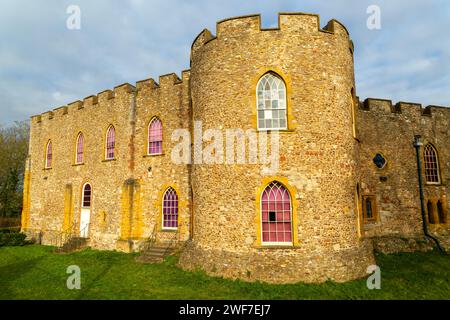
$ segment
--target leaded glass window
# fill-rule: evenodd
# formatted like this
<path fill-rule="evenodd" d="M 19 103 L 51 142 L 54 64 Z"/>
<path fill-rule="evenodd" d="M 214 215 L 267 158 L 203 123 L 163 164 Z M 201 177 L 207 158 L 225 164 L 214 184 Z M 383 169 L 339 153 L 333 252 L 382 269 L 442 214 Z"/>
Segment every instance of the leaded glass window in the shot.
<path fill-rule="evenodd" d="M 163 226 L 164 229 L 178 229 L 178 196 L 175 190 L 171 187 L 166 190 L 166 191 L 163 197 Z"/>
<path fill-rule="evenodd" d="M 76 153 L 76 164 L 82 164 L 84 159 L 84 137 L 83 133 L 79 133 L 78 138 L 77 136 Z"/>
<path fill-rule="evenodd" d="M 150 122 L 148 130 L 148 154 L 151 155 L 157 155 L 162 154 L 162 136 L 163 138 L 162 124 L 161 120 L 157 118 L 155 118 Z"/>
<path fill-rule="evenodd" d="M 266 187 L 261 196 L 262 231 L 262 242 L 268 244 L 292 244 L 292 214 L 291 197 L 288 190 L 280 183 L 275 180 Z"/>
<path fill-rule="evenodd" d="M 437 152 L 433 145 L 431 144 L 427 144 L 424 149 L 424 157 L 425 175 L 427 183 L 436 184 L 440 184 L 439 166 Z"/>
<path fill-rule="evenodd" d="M 273 73 L 267 73 L 259 80 L 257 87 L 257 110 L 258 130 L 283 130 L 287 129 L 287 106 L 286 87 L 284 82 L 280 77 Z"/>
<path fill-rule="evenodd" d="M 46 153 L 45 168 L 47 169 L 52 168 L 52 158 L 53 160 L 52 153 L 52 140 L 48 141 L 46 148 Z"/>
<path fill-rule="evenodd" d="M 107 133 L 106 142 L 106 158 L 107 160 L 111 160 L 114 159 L 115 155 L 115 139 L 116 141 L 115 128 L 112 126 L 111 125 L 108 129 Z"/>

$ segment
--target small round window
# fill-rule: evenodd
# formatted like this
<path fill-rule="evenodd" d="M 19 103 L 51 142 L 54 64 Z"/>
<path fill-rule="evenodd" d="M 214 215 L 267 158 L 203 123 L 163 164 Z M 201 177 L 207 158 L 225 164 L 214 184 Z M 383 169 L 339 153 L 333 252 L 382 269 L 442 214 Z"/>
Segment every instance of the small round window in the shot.
<path fill-rule="evenodd" d="M 383 155 L 379 153 L 377 153 L 375 157 L 373 159 L 374 164 L 378 167 L 376 168 L 383 169 L 386 165 L 387 161 Z"/>

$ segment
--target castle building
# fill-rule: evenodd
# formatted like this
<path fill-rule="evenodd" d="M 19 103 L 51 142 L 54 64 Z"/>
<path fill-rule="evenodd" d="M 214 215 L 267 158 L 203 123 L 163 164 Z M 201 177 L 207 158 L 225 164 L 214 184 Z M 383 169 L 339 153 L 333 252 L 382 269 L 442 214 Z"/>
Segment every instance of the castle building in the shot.
<path fill-rule="evenodd" d="M 158 83 L 152 79 L 138 81 L 135 85 L 125 84 L 31 118 L 30 146 L 25 177 L 22 230 L 48 244 L 63 233 L 73 230 L 93 248 L 108 250 L 137 251 L 150 236 L 160 241 L 175 241 L 182 249 L 178 265 L 187 270 L 201 269 L 213 275 L 278 283 L 298 282 L 345 281 L 365 276 L 367 268 L 374 263 L 374 248 L 383 252 L 412 251 L 431 247 L 424 236 L 414 136 L 422 135 L 423 145 L 420 150 L 426 218 L 428 229 L 445 247 L 449 240 L 447 212 L 449 206 L 450 160 L 450 108 L 431 106 L 424 108 L 419 104 L 370 98 L 360 102 L 356 94 L 353 54 L 354 48 L 346 28 L 334 19 L 321 29 L 318 15 L 298 13 L 279 13 L 278 28 L 262 29 L 259 15 L 230 18 L 217 23 L 216 36 L 205 28 L 192 43 L 190 70 L 183 71 L 180 78 L 175 74 L 160 75 Z M 278 169 L 267 173 L 259 161 L 249 161 L 251 150 L 247 139 L 244 161 L 236 161 L 234 151 L 221 162 L 216 149 L 208 147 L 215 138 L 208 134 L 214 130 L 225 133 L 230 128 L 265 136 L 269 142 L 278 137 Z M 173 161 L 183 137 L 190 141 L 184 155 L 188 161 Z M 200 152 L 213 157 L 214 161 L 194 161 Z M 196 135 L 204 139 L 194 143 Z"/>

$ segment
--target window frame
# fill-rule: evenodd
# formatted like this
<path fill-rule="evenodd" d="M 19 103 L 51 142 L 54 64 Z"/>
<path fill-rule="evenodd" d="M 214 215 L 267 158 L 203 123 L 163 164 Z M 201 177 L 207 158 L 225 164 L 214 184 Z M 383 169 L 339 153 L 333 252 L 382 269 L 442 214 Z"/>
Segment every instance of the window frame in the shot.
<path fill-rule="evenodd" d="M 107 161 L 115 160 L 116 158 L 116 150 L 117 134 L 116 129 L 114 125 L 110 124 L 107 128 L 105 138 L 104 158 Z M 108 136 L 111 129 L 114 130 L 114 140 L 113 153 L 113 157 L 108 157 Z"/>
<path fill-rule="evenodd" d="M 77 136 L 76 140 L 75 149 L 75 164 L 77 165 L 84 164 L 84 160 L 85 152 L 84 154 L 85 148 L 85 138 L 84 133 L 80 131 Z M 80 145 L 79 144 L 80 138 L 82 138 L 82 148 L 81 157 L 81 161 L 78 161 L 79 149 Z"/>
<path fill-rule="evenodd" d="M 377 222 L 378 220 L 378 215 L 377 200 L 375 195 L 363 195 L 362 198 L 362 210 L 364 223 L 370 223 Z M 367 212 L 367 207 L 366 202 L 369 198 L 370 199 L 372 212 L 372 217 L 368 219 Z"/>
<path fill-rule="evenodd" d="M 289 99 L 288 94 L 288 87 L 286 82 L 280 74 L 271 70 L 264 73 L 258 80 L 256 84 L 255 90 L 256 110 L 256 125 L 257 131 L 265 132 L 276 131 L 289 131 L 289 108 L 288 103 Z M 280 80 L 284 87 L 285 103 L 285 108 L 269 109 L 259 109 L 259 98 L 258 89 L 262 80 L 268 75 L 272 75 Z M 285 126 L 283 127 L 278 126 L 277 128 L 265 128 L 267 127 L 261 128 L 260 123 L 259 111 L 264 111 L 266 110 L 271 110 L 284 111 L 285 116 L 284 118 L 285 122 Z M 267 120 L 264 116 L 264 121 Z M 279 121 L 283 119 L 278 118 Z"/>
<path fill-rule="evenodd" d="M 83 184 L 81 191 L 81 209 L 92 209 L 93 199 L 93 188 L 91 183 L 89 182 L 87 182 Z M 85 187 L 89 185 L 90 187 L 90 197 L 89 201 L 90 205 L 88 206 L 84 206 L 85 200 Z"/>
<path fill-rule="evenodd" d="M 260 230 L 260 236 L 261 234 L 260 240 L 262 246 L 275 247 L 279 246 L 282 247 L 293 247 L 295 242 L 294 233 L 294 217 L 293 219 L 294 211 L 294 206 L 292 197 L 291 192 L 287 186 L 281 182 L 277 180 L 273 180 L 265 185 L 260 194 L 259 208 Z M 290 209 L 290 216 L 291 238 L 291 242 L 282 242 L 264 241 L 264 237 L 263 224 L 264 224 L 263 217 L 263 196 L 265 192 L 274 182 L 282 186 L 286 191 L 289 197 Z M 268 210 L 268 215 L 270 212 Z"/>
<path fill-rule="evenodd" d="M 164 231 L 177 231 L 179 227 L 180 207 L 180 199 L 179 194 L 174 186 L 170 186 L 165 189 L 165 190 L 162 195 L 161 204 L 161 230 Z M 165 220 L 165 216 L 166 216 L 164 212 L 165 206 L 164 204 L 166 195 L 169 191 L 173 191 L 174 192 L 176 196 L 177 208 L 177 215 L 176 213 L 177 218 L 176 222 L 177 226 L 175 227 L 168 227 L 164 226 Z"/>
<path fill-rule="evenodd" d="M 147 128 L 147 150 L 146 152 L 147 156 L 158 156 L 163 154 L 163 143 L 164 139 L 163 132 L 163 123 L 161 119 L 159 117 L 155 116 L 150 120 L 148 125 Z M 151 144 L 150 137 L 150 130 L 153 123 L 154 125 L 155 121 L 159 121 L 159 122 L 161 125 L 161 141 L 160 139 L 161 145 L 161 151 L 158 153 L 150 153 L 150 142 Z M 154 142 L 159 142 L 157 141 L 151 141 Z"/>
<path fill-rule="evenodd" d="M 53 165 L 53 143 L 51 139 L 49 139 L 46 144 L 45 149 L 44 170 L 45 169 L 52 169 Z M 50 161 L 49 161 L 49 145 L 51 149 L 50 150 Z M 50 164 L 49 166 L 49 162 L 50 162 Z"/>
<path fill-rule="evenodd" d="M 423 167 L 423 173 L 424 171 L 426 185 L 441 185 L 441 180 L 442 182 L 440 167 L 439 154 L 436 147 L 435 147 L 433 143 L 429 142 L 424 145 L 424 146 L 422 154 L 424 166 Z M 432 169 L 436 171 L 437 180 L 439 181 L 430 181 L 428 180 L 427 171 L 427 165 L 431 162 L 427 161 L 426 152 L 429 147 L 433 150 L 436 162 L 435 163 L 435 168 Z"/>

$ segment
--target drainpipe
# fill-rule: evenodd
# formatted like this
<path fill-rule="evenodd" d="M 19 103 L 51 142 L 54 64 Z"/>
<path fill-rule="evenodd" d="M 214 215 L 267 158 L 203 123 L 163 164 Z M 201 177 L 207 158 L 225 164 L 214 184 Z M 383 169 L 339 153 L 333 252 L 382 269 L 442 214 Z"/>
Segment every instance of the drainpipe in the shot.
<path fill-rule="evenodd" d="M 428 232 L 426 216 L 425 209 L 424 197 L 422 177 L 420 150 L 423 143 L 420 135 L 414 135 L 414 146 L 416 150 L 416 155 L 418 175 L 419 188 L 420 194 L 421 210 L 423 227 L 424 235 L 429 238 L 433 240 L 441 253 L 445 255 L 445 252 L 441 246 L 437 238 L 433 236 Z"/>

